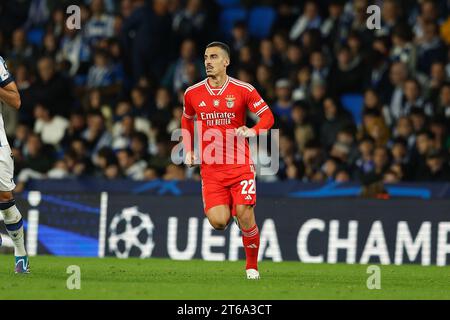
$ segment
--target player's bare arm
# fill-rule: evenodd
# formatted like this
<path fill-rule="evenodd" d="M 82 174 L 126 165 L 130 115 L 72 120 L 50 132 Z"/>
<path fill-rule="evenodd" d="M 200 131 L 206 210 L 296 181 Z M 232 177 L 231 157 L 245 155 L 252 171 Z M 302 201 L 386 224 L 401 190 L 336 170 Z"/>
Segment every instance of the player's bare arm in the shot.
<path fill-rule="evenodd" d="M 182 135 L 183 139 L 183 143 L 185 147 L 186 152 L 184 162 L 188 167 L 193 167 L 197 162 L 197 158 L 194 151 L 193 141 L 194 133 L 194 117 L 186 114 L 186 102 L 184 106 L 183 115 L 181 121 L 181 127 L 183 130 Z"/>
<path fill-rule="evenodd" d="M 271 109 L 267 108 L 268 109 L 260 114 L 260 118 L 258 122 L 254 127 L 250 128 L 246 126 L 242 126 L 236 129 L 235 130 L 235 134 L 238 136 L 247 138 L 254 137 L 259 134 L 265 132 L 270 129 L 273 125 L 274 124 L 274 120 L 273 113 L 269 110 Z"/>
<path fill-rule="evenodd" d="M 17 87 L 14 81 L 13 81 L 4 86 L 5 87 L 0 87 L 0 100 L 1 100 L 8 105 L 16 109 L 19 109 L 21 105 L 21 101 L 19 92 Z"/>
<path fill-rule="evenodd" d="M 260 133 L 261 133 L 268 130 L 273 126 L 274 120 L 273 114 L 270 112 L 265 112 L 261 117 L 258 123 L 253 128 L 249 128 L 245 126 L 242 126 L 234 130 L 237 136 L 241 136 L 247 138 L 254 137 Z"/>

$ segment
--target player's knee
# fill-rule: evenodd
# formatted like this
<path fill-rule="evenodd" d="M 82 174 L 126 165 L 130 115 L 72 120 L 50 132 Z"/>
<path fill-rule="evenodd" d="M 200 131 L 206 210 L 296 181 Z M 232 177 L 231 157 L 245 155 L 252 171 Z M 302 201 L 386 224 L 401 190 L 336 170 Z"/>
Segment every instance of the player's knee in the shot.
<path fill-rule="evenodd" d="M 14 201 L 14 199 L 12 194 L 13 193 L 9 191 L 7 192 L 2 192 L 4 191 L 0 192 L 0 203 L 6 203 L 10 201 Z"/>
<path fill-rule="evenodd" d="M 212 227 L 216 230 L 225 230 L 226 226 L 227 228 L 227 223 L 223 221 L 210 221 Z"/>
<path fill-rule="evenodd" d="M 0 211 L 2 214 L 6 225 L 11 225 L 18 224 L 22 223 L 22 217 L 20 213 L 15 205 L 15 201 L 14 199 L 10 199 L 10 200 L 2 202 L 0 202 Z"/>
<path fill-rule="evenodd" d="M 240 205 L 236 207 L 236 212 L 239 223 L 243 228 L 248 228 L 252 227 L 255 223 L 255 218 L 254 213 L 253 206 L 249 205 Z"/>
<path fill-rule="evenodd" d="M 249 205 L 238 205 L 236 209 L 236 213 L 240 220 L 241 219 L 251 219 L 253 216 L 254 215 L 253 206 Z"/>
<path fill-rule="evenodd" d="M 222 230 L 226 229 L 231 217 L 231 213 L 230 213 L 228 208 L 222 207 L 216 207 L 209 209 L 207 212 L 207 216 L 210 223 L 212 227 L 216 230 Z"/>
<path fill-rule="evenodd" d="M 209 221 L 212 227 L 216 230 L 224 230 L 227 226 L 229 221 L 226 221 L 224 218 L 220 217 L 209 217 Z"/>

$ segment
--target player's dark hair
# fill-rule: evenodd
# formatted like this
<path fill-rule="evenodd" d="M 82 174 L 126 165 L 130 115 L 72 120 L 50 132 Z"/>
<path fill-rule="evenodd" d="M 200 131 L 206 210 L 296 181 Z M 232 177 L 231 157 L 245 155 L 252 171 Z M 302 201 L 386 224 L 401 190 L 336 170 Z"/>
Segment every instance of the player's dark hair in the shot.
<path fill-rule="evenodd" d="M 218 47 L 225 51 L 227 54 L 229 59 L 231 56 L 230 49 L 228 45 L 222 42 L 216 41 L 214 41 L 207 45 L 206 48 L 214 47 Z"/>

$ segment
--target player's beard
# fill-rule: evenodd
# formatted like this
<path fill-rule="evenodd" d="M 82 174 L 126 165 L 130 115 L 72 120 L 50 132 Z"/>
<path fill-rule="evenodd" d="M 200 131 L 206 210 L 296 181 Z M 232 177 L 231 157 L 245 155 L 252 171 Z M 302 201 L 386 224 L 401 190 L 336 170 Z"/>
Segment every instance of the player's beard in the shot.
<path fill-rule="evenodd" d="M 216 79 L 222 75 L 221 71 L 215 68 L 213 68 L 208 74 L 208 70 L 207 73 L 206 72 L 208 78 L 212 79 Z M 225 74 L 227 73 L 223 73 L 223 76 L 227 75 Z"/>

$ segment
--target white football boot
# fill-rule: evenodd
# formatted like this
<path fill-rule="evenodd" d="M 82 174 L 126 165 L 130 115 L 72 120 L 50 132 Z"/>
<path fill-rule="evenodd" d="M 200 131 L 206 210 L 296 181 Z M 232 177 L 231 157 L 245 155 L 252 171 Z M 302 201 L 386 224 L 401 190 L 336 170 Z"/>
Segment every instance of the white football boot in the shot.
<path fill-rule="evenodd" d="M 260 277 L 259 272 L 255 269 L 247 269 L 246 271 L 247 279 L 253 280 L 257 280 L 261 278 Z"/>

